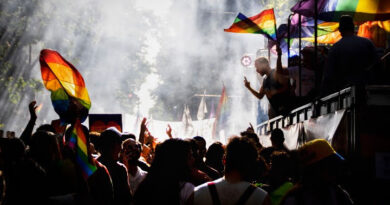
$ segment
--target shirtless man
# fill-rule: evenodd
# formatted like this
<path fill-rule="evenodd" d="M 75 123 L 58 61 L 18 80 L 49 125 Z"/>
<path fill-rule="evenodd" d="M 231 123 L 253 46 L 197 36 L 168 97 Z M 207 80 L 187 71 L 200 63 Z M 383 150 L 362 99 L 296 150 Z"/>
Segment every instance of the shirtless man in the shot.
<path fill-rule="evenodd" d="M 258 92 L 251 87 L 249 81 L 244 76 L 244 84 L 247 89 L 255 96 L 259 99 L 261 99 L 266 95 L 270 103 L 268 112 L 269 120 L 279 115 L 284 115 L 288 113 L 292 109 L 294 105 L 294 95 L 288 78 L 286 78 L 277 73 L 275 69 L 271 69 L 269 63 L 267 59 L 263 57 L 256 58 L 255 64 L 256 70 L 261 76 L 265 76 L 263 82 L 259 91 Z M 281 52 L 278 52 L 278 55 L 281 55 Z"/>

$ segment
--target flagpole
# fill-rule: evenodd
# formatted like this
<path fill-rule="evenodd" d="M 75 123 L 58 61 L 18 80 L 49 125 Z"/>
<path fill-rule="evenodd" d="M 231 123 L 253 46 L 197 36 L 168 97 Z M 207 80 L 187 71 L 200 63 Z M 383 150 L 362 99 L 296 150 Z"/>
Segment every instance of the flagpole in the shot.
<path fill-rule="evenodd" d="M 314 47 L 314 53 L 315 51 L 314 59 L 315 77 L 315 87 L 318 88 L 319 86 L 319 82 L 318 67 L 317 63 L 318 43 L 317 39 L 318 37 L 318 20 L 317 22 L 318 18 L 318 0 L 315 0 L 315 2 L 314 7 L 315 5 L 314 12 Z"/>
<path fill-rule="evenodd" d="M 274 23 L 275 35 L 277 43 L 279 43 L 277 32 L 276 19 L 274 12 L 274 9 L 272 8 L 274 16 Z"/>
<path fill-rule="evenodd" d="M 290 14 L 288 18 L 287 38 L 287 54 L 288 52 L 287 58 L 288 62 L 288 66 L 291 66 L 289 65 L 290 51 L 290 44 L 291 34 L 290 30 L 291 26 L 291 18 L 292 14 Z"/>
<path fill-rule="evenodd" d="M 299 37 L 299 63 L 298 61 L 299 69 L 299 97 L 301 97 L 301 91 L 302 83 L 301 79 L 302 71 L 302 61 L 301 63 L 302 56 L 301 52 L 302 48 L 302 20 L 301 22 L 302 15 L 300 14 L 297 16 L 299 17 L 298 24 L 299 29 L 298 33 Z"/>
<path fill-rule="evenodd" d="M 269 47 L 270 43 L 269 44 L 270 40 L 267 38 L 268 39 L 267 43 L 268 53 L 268 61 L 270 62 L 271 61 L 270 56 L 270 52 L 271 48 Z"/>

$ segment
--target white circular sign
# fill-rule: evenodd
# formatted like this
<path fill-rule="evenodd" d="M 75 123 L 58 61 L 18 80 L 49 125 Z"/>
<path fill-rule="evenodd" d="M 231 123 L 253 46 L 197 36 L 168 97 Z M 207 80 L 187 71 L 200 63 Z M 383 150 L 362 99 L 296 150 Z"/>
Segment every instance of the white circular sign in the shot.
<path fill-rule="evenodd" d="M 250 66 L 252 62 L 252 60 L 250 56 L 245 55 L 245 57 L 244 55 L 241 59 L 241 64 L 246 67 Z"/>

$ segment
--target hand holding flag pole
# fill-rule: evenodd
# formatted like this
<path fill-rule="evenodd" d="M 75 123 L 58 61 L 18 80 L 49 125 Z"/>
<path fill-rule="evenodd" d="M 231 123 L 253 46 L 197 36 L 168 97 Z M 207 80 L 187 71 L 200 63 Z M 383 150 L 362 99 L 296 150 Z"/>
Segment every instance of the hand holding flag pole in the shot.
<path fill-rule="evenodd" d="M 82 174 L 85 180 L 97 170 L 97 168 L 91 160 L 88 150 L 88 140 L 81 124 L 88 115 L 88 112 L 91 106 L 91 102 L 82 76 L 74 66 L 63 58 L 58 52 L 51 50 L 43 49 L 40 54 L 41 75 L 42 75 L 43 82 L 46 88 L 51 91 L 51 98 L 54 109 L 60 117 L 61 123 L 71 123 L 73 127 L 68 145 L 76 151 L 76 160 L 82 171 Z"/>

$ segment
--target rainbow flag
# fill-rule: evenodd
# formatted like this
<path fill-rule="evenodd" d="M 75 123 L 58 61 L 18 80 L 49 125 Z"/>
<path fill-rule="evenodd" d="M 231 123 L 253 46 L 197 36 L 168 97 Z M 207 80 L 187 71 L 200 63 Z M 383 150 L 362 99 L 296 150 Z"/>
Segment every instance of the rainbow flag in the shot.
<path fill-rule="evenodd" d="M 276 22 L 275 18 L 274 11 L 273 9 L 267 9 L 269 10 L 265 10 L 258 14 L 249 18 L 244 15 L 240 13 L 238 15 L 231 26 L 227 29 L 224 29 L 225 32 L 242 33 L 246 33 L 261 34 L 265 35 L 270 39 L 275 41 L 277 40 L 276 35 Z"/>
<path fill-rule="evenodd" d="M 371 21 L 376 20 L 386 20 L 390 19 L 390 0 L 318 0 L 317 6 L 318 10 L 318 19 L 319 19 L 331 22 L 337 21 L 343 15 L 349 15 L 353 17 L 354 21 L 359 22 Z M 314 17 L 314 8 L 315 0 L 299 1 L 295 6 L 291 8 L 291 12 L 299 13 L 305 16 L 310 17 Z"/>
<path fill-rule="evenodd" d="M 369 39 L 373 42 L 376 47 L 385 48 L 386 48 L 387 36 L 388 35 L 384 27 L 383 26 L 383 22 L 381 21 L 369 21 L 362 24 L 359 27 L 359 29 L 357 35 L 361 37 L 364 37 Z"/>
<path fill-rule="evenodd" d="M 227 102 L 228 98 L 226 92 L 225 86 L 223 86 L 223 87 L 219 102 L 217 109 L 216 116 L 216 118 L 213 125 L 212 133 L 212 137 L 215 138 L 217 130 L 217 127 L 219 123 L 221 117 L 226 109 Z"/>
<path fill-rule="evenodd" d="M 314 18 L 310 17 L 301 16 L 302 33 L 301 34 L 302 37 L 310 37 L 314 36 L 314 26 L 315 28 Z M 318 20 L 318 27 L 317 25 L 318 36 L 320 36 L 328 34 L 337 31 L 339 26 L 337 22 L 328 22 L 320 20 Z M 291 19 L 290 34 L 291 38 L 298 38 L 299 36 L 299 14 L 294 14 Z M 285 37 L 287 37 L 287 33 L 286 32 Z"/>
<path fill-rule="evenodd" d="M 86 179 L 96 171 L 96 166 L 90 163 L 89 158 L 87 147 L 87 139 L 84 132 L 80 121 L 76 119 L 76 122 L 72 131 L 69 143 L 69 145 L 72 149 L 76 149 L 76 160 L 80 167 L 81 168 L 84 179 Z"/>
<path fill-rule="evenodd" d="M 337 29 L 337 31 L 329 33 L 325 35 L 319 36 L 317 38 L 317 43 L 322 44 L 333 44 L 337 42 L 342 38 L 341 34 Z M 307 38 L 302 38 L 302 40 L 314 43 L 314 37 L 305 37 Z"/>
<path fill-rule="evenodd" d="M 55 110 L 59 115 L 62 122 L 71 123 L 72 116 L 74 113 L 75 109 L 81 114 L 80 118 L 83 122 L 88 115 L 88 111 L 91 106 L 91 102 L 83 78 L 74 66 L 63 58 L 58 52 L 51 50 L 43 49 L 40 54 L 41 75 L 42 75 L 43 82 L 46 88 L 51 91 L 51 99 Z"/>
<path fill-rule="evenodd" d="M 378 22 L 379 26 L 387 32 L 390 33 L 390 20 L 386 20 L 388 21 L 380 21 Z"/>

